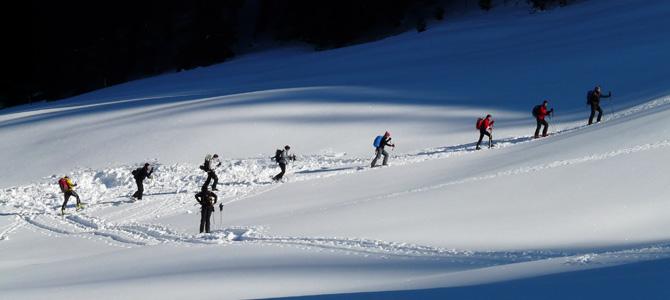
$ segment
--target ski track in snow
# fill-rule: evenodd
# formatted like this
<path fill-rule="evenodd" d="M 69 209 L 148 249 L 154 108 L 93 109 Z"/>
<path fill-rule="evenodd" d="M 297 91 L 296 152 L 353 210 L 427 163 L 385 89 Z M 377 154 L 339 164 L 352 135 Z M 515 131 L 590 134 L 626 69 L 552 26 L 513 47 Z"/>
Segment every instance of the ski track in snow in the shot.
<path fill-rule="evenodd" d="M 86 207 L 82 212 L 73 212 L 75 200 L 71 198 L 65 217 L 60 215 L 62 196 L 55 183 L 59 176 L 53 175 L 44 182 L 0 190 L 1 216 L 15 216 L 14 220 L 0 231 L 0 243 L 9 239 L 16 230 L 27 225 L 31 230 L 51 236 L 74 236 L 100 240 L 110 245 L 125 247 L 148 246 L 167 243 L 184 246 L 221 244 L 254 243 L 296 247 L 324 251 L 337 251 L 367 256 L 422 258 L 446 260 L 472 264 L 490 265 L 564 257 L 567 264 L 589 264 L 604 256 L 627 257 L 651 259 L 670 256 L 670 244 L 645 245 L 629 249 L 588 253 L 540 251 L 476 252 L 366 239 L 322 237 L 282 237 L 263 234 L 264 228 L 228 228 L 208 234 L 186 234 L 162 225 L 150 223 L 153 219 L 192 212 L 198 209 L 192 196 L 205 179 L 204 173 L 197 166 L 181 164 L 163 165 L 156 163 L 157 169 L 153 179 L 145 183 L 145 200 L 133 201 L 128 197 L 136 188 L 130 172 L 135 166 L 122 166 L 99 171 L 86 169 L 73 171 L 73 175 L 78 181 Z M 219 201 L 224 204 L 245 200 L 280 187 L 269 179 L 277 170 L 276 165 L 265 158 L 226 160 L 218 171 L 220 184 Z M 538 165 L 509 169 L 482 176 L 473 177 L 337 204 L 336 206 L 352 205 L 438 189 L 453 185 L 539 171 L 606 159 L 670 146 L 670 140 L 663 141 Z M 303 181 L 370 170 L 368 158 L 346 158 L 344 153 L 334 155 L 304 156 L 292 166 L 291 181 Z M 427 149 L 421 151 L 399 155 L 394 158 L 394 166 L 474 153 L 474 143 Z M 670 104 L 670 96 L 648 102 L 610 115 L 608 121 Z M 529 136 L 496 139 L 498 149 L 533 141 Z M 554 135 L 569 133 L 587 126 L 579 126 L 558 131 Z M 216 215 L 213 223 L 216 229 Z"/>

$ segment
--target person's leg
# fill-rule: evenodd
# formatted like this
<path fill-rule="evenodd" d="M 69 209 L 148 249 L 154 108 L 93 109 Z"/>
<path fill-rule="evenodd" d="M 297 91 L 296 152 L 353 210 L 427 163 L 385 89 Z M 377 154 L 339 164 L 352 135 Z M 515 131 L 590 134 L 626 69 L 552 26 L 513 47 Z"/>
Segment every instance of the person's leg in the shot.
<path fill-rule="evenodd" d="M 536 129 L 534 135 L 535 138 L 539 137 L 539 132 L 542 124 L 540 119 L 538 118 L 536 118 L 536 122 L 537 124 Z"/>
<path fill-rule="evenodd" d="M 542 120 L 542 124 L 544 125 L 543 133 L 543 137 L 546 137 L 547 135 L 549 125 L 547 121 L 546 120 Z"/>
<path fill-rule="evenodd" d="M 593 119 L 595 115 L 596 110 L 595 105 L 592 104 L 591 107 L 591 111 L 589 119 L 588 125 L 591 125 L 593 123 Z"/>
<path fill-rule="evenodd" d="M 217 190 L 218 178 L 218 177 L 214 171 L 211 172 L 212 174 L 213 181 L 212 186 L 212 190 Z"/>
<path fill-rule="evenodd" d="M 480 135 L 478 140 L 476 144 L 476 149 L 480 149 L 480 145 L 483 139 L 484 135 L 485 135 L 483 130 L 480 130 Z"/>
<path fill-rule="evenodd" d="M 201 189 L 203 189 L 209 186 L 210 183 L 212 179 L 211 171 L 206 172 L 207 176 L 206 180 L 202 186 Z"/>
<path fill-rule="evenodd" d="M 490 132 L 486 131 L 484 133 L 487 137 L 488 135 L 489 141 L 489 148 L 492 148 L 492 134 Z M 481 141 L 481 138 L 480 139 Z"/>
<path fill-rule="evenodd" d="M 66 191 L 64 194 L 64 201 L 62 205 L 61 209 L 62 213 L 65 209 L 67 204 L 70 197 L 71 196 L 70 191 Z"/>
<path fill-rule="evenodd" d="M 207 210 L 206 206 L 201 206 L 201 217 L 199 231 L 201 233 L 203 232 L 205 228 L 205 224 L 206 210 Z"/>
<path fill-rule="evenodd" d="M 213 210 L 213 208 L 209 206 L 206 209 L 205 229 L 206 234 L 207 233 L 210 233 L 210 228 L 211 214 Z"/>
<path fill-rule="evenodd" d="M 375 151 L 376 155 L 375 153 L 375 158 L 373 160 L 371 164 L 371 167 L 375 167 L 376 165 L 377 160 L 381 157 L 381 151 L 378 150 L 380 149 L 376 149 Z"/>
<path fill-rule="evenodd" d="M 597 118 L 597 122 L 600 122 L 603 114 L 603 112 L 600 106 L 598 104 L 597 108 L 598 114 Z"/>
<path fill-rule="evenodd" d="M 279 174 L 277 174 L 274 178 L 274 180 L 280 180 L 282 179 L 286 169 L 286 164 L 280 163 L 279 162 L 279 166 L 281 170 Z"/>
<path fill-rule="evenodd" d="M 132 196 L 133 198 L 137 198 L 139 194 L 139 184 L 137 179 L 136 181 L 137 189 Z"/>
<path fill-rule="evenodd" d="M 138 191 L 137 198 L 138 200 L 142 200 L 143 196 L 143 181 L 139 180 L 137 181 L 136 182 L 138 187 Z"/>
<path fill-rule="evenodd" d="M 387 163 L 389 155 L 387 151 L 386 150 L 382 150 L 382 155 L 384 156 L 383 163 L 382 163 L 384 166 L 388 164 Z"/>
<path fill-rule="evenodd" d="M 71 193 L 76 199 L 76 204 L 77 208 L 80 208 L 81 207 L 81 203 L 79 195 L 74 191 L 71 191 Z"/>

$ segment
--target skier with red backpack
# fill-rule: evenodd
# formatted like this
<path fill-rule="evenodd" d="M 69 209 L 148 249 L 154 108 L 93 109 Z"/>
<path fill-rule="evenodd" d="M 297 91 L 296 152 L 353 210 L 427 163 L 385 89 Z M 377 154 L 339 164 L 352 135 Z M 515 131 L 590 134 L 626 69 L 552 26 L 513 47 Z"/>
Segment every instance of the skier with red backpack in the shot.
<path fill-rule="evenodd" d="M 477 121 L 476 125 L 476 129 L 478 129 L 480 133 L 480 136 L 478 141 L 476 145 L 476 150 L 481 150 L 480 145 L 482 141 L 484 136 L 488 136 L 489 140 L 489 148 L 493 148 L 492 137 L 493 124 L 496 121 L 492 120 L 492 115 L 488 114 L 485 118 L 479 118 Z"/>
<path fill-rule="evenodd" d="M 72 188 L 78 184 L 72 182 L 68 176 L 64 176 L 58 180 L 59 186 L 64 195 L 64 201 L 61 208 L 61 214 L 64 215 L 66 206 L 70 197 L 73 196 L 76 198 L 76 210 L 79 211 L 82 207 L 79 195 Z"/>
<path fill-rule="evenodd" d="M 547 106 L 548 104 L 548 100 L 546 100 L 540 105 L 538 105 L 533 108 L 532 113 L 536 120 L 537 126 L 534 134 L 534 138 L 539 138 L 539 132 L 541 127 L 544 126 L 542 137 L 546 137 L 547 135 L 548 127 L 549 125 L 546 120 L 546 117 L 551 115 L 555 109 L 548 110 Z"/>
<path fill-rule="evenodd" d="M 387 165 L 388 157 L 388 152 L 384 149 L 386 145 L 387 146 L 395 147 L 395 145 L 390 143 L 391 138 L 390 136 L 390 132 L 386 131 L 383 136 L 377 136 L 372 144 L 375 148 L 375 157 L 371 163 L 371 167 L 374 168 L 378 159 L 383 155 L 384 157 L 382 164 L 383 166 Z"/>

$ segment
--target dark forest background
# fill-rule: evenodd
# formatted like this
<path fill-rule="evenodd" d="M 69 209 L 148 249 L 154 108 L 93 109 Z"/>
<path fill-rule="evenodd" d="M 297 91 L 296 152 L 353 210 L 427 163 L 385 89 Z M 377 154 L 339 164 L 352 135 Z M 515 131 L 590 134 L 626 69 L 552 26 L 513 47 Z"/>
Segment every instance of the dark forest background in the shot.
<path fill-rule="evenodd" d="M 199 0 L 127 1 L 31 1 L 28 8 L 28 18 L 18 23 L 2 25 L 11 32 L 13 55 L 6 55 L 5 72 L 0 83 L 0 108 L 23 103 L 64 98 L 132 80 L 163 73 L 181 71 L 222 62 L 236 55 L 283 43 L 299 42 L 311 45 L 317 50 L 329 49 L 372 40 L 409 30 L 425 31 L 431 22 L 443 20 L 450 12 L 477 8 L 485 10 L 494 9 L 496 5 L 529 4 L 532 9 L 542 10 L 557 5 L 566 5 L 568 0 L 366 0 L 231 0 L 221 1 Z"/>

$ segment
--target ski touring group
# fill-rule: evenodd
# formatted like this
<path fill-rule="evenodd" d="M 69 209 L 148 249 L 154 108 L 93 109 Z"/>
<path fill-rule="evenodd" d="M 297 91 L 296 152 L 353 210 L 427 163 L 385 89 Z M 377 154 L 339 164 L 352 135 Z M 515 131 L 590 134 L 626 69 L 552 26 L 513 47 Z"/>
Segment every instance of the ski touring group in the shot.
<path fill-rule="evenodd" d="M 199 168 L 206 173 L 206 178 L 199 192 L 194 195 L 196 201 L 201 207 L 201 215 L 199 229 L 200 233 L 210 233 L 210 220 L 215 208 L 218 198 L 214 191 L 218 191 L 218 178 L 216 171 L 222 164 L 217 154 L 207 154 L 203 163 Z M 549 107 L 549 100 L 544 100 L 541 104 L 534 106 L 531 112 L 536 121 L 536 128 L 532 138 L 539 138 L 541 128 L 543 137 L 548 136 L 549 124 L 546 119 L 554 114 L 554 109 Z M 386 150 L 387 146 L 395 150 L 395 144 L 391 142 L 391 133 L 387 131 L 382 135 L 376 136 L 373 141 L 374 157 L 371 163 L 371 168 L 378 167 L 377 162 L 383 156 L 381 166 L 388 165 L 389 154 Z M 79 196 L 74 189 L 77 185 L 67 175 L 56 181 L 63 195 L 64 199 L 61 209 L 61 214 L 65 216 L 65 210 L 70 197 L 76 198 L 76 211 L 80 211 L 84 206 Z M 590 108 L 590 115 L 587 123 L 592 126 L 596 111 L 598 113 L 596 123 L 601 122 L 603 111 L 600 105 L 600 98 L 609 98 L 613 95 L 609 91 L 607 95 L 602 94 L 601 87 L 597 86 L 592 90 L 587 91 L 587 104 Z M 487 114 L 484 118 L 478 118 L 476 122 L 476 128 L 479 133 L 479 137 L 475 145 L 475 150 L 479 150 L 484 137 L 488 137 L 488 148 L 494 147 L 493 136 L 494 121 L 491 114 Z M 284 177 L 289 161 L 296 161 L 296 155 L 290 153 L 291 146 L 287 145 L 281 149 L 277 149 L 271 159 L 276 162 L 280 169 L 279 173 L 272 177 L 273 182 L 281 182 Z M 142 200 L 144 192 L 143 183 L 147 178 L 151 179 L 154 169 L 149 163 L 145 163 L 142 167 L 134 169 L 131 173 L 138 189 L 131 197 L 137 200 Z M 220 211 L 224 210 L 221 202 L 218 206 Z"/>

